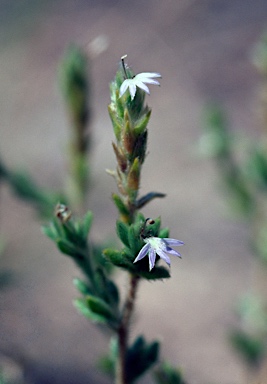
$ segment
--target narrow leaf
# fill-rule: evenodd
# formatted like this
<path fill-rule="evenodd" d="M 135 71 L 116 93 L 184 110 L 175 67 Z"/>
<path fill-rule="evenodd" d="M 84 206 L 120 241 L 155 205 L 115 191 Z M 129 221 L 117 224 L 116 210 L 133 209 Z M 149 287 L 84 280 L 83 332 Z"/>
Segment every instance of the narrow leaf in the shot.
<path fill-rule="evenodd" d="M 107 323 L 107 321 L 106 317 L 95 313 L 88 308 L 87 304 L 84 299 L 75 299 L 73 303 L 77 310 L 85 317 L 91 320 L 92 322 L 97 323 Z"/>
<path fill-rule="evenodd" d="M 129 247 L 129 241 L 128 236 L 129 226 L 128 226 L 124 223 L 121 221 L 117 221 L 116 226 L 116 228 L 118 236 L 122 242 L 122 243 L 128 247 Z"/>
<path fill-rule="evenodd" d="M 162 198 L 166 196 L 166 194 L 158 192 L 151 192 L 143 196 L 139 199 L 138 199 L 136 203 L 136 207 L 139 209 L 143 207 L 151 201 L 156 198 Z"/>

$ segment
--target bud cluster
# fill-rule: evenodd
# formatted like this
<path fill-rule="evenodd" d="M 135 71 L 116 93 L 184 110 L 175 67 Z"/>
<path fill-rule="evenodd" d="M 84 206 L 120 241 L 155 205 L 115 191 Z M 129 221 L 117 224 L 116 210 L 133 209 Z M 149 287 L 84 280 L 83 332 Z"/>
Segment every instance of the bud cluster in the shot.
<path fill-rule="evenodd" d="M 128 91 L 120 97 L 120 88 L 124 80 L 124 72 L 122 68 L 117 72 L 115 79 L 111 84 L 111 102 L 108 108 L 111 119 L 116 140 L 113 144 L 113 147 L 117 162 L 117 167 L 116 172 L 111 173 L 115 176 L 119 192 L 121 196 L 114 195 L 114 201 L 119 210 L 122 220 L 129 223 L 133 222 L 137 201 L 138 191 L 140 184 L 140 177 L 141 167 L 145 159 L 147 144 L 147 127 L 150 117 L 151 111 L 144 103 L 145 95 L 144 91 L 138 88 L 133 101 Z M 128 78 L 132 78 L 135 76 L 128 67 L 126 70 Z"/>

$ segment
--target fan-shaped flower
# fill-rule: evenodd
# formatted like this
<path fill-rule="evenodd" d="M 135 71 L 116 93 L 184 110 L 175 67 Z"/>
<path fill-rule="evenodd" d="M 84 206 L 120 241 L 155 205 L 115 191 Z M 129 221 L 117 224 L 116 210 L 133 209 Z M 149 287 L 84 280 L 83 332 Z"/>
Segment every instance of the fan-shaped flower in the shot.
<path fill-rule="evenodd" d="M 144 239 L 145 244 L 140 251 L 134 261 L 134 263 L 144 258 L 148 253 L 149 261 L 149 270 L 151 271 L 155 265 L 156 255 L 157 255 L 161 258 L 170 266 L 170 259 L 168 255 L 169 254 L 180 257 L 182 256 L 180 254 L 169 246 L 180 246 L 184 244 L 182 241 L 170 238 L 149 237 Z"/>
<path fill-rule="evenodd" d="M 120 89 L 120 98 L 129 88 L 129 91 L 131 96 L 131 100 L 133 100 L 135 96 L 137 88 L 138 87 L 144 91 L 148 94 L 150 94 L 149 87 L 145 84 L 149 84 L 160 85 L 159 81 L 154 79 L 157 78 L 161 78 L 161 74 L 157 73 L 144 72 L 144 73 L 137 74 L 136 76 L 131 79 L 127 79 L 122 82 Z"/>
<path fill-rule="evenodd" d="M 146 84 L 149 84 L 160 85 L 159 81 L 154 79 L 157 78 L 161 78 L 161 75 L 159 73 L 149 72 L 145 72 L 138 74 L 132 78 L 129 78 L 126 70 L 127 66 L 125 62 L 127 55 L 125 55 L 121 57 L 121 60 L 122 66 L 124 73 L 125 79 L 121 85 L 120 88 L 120 97 L 129 89 L 130 94 L 131 96 L 131 100 L 133 100 L 136 94 L 137 87 L 138 87 L 148 94 L 150 94 L 149 88 L 148 88 Z"/>

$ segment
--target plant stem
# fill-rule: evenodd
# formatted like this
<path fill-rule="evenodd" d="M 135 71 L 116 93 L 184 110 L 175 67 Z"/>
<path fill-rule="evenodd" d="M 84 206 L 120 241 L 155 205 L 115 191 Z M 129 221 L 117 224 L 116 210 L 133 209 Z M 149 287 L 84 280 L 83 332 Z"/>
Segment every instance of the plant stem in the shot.
<path fill-rule="evenodd" d="M 130 279 L 129 288 L 124 307 L 123 311 L 120 325 L 118 329 L 118 356 L 116 370 L 116 384 L 128 384 L 127 380 L 126 367 L 126 358 L 128 342 L 129 331 L 129 327 L 131 319 L 132 314 L 134 309 L 134 305 L 138 284 L 140 278 L 138 276 L 130 275 Z"/>

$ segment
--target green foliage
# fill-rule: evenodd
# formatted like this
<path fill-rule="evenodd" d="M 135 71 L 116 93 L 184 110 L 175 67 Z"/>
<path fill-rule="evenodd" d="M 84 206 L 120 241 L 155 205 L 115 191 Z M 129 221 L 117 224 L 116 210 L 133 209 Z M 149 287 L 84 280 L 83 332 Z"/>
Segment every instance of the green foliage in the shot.
<path fill-rule="evenodd" d="M 267 163 L 266 148 L 262 147 L 261 143 L 260 145 L 255 147 L 251 149 L 251 154 L 246 167 L 246 175 L 251 181 L 255 183 L 258 188 L 263 189 L 266 191 L 267 187 Z"/>
<path fill-rule="evenodd" d="M 39 187 L 28 173 L 24 171 L 17 171 L 10 170 L 2 164 L 0 164 L 0 168 L 4 169 L 2 175 L 3 181 L 7 182 L 13 193 L 22 200 L 26 201 L 32 205 L 36 210 L 40 216 L 46 218 L 50 217 L 53 211 L 55 205 L 60 199 L 64 201 L 66 200 L 62 195 L 58 193 L 54 193 L 44 189 L 43 187 Z"/>
<path fill-rule="evenodd" d="M 125 78 L 133 78 L 134 74 L 127 66 L 124 72 L 120 69 L 110 86 L 111 102 L 108 108 L 116 140 L 113 147 L 117 162 L 116 171 L 110 171 L 117 183 L 119 194 L 112 194 L 113 201 L 119 213 L 119 218 L 116 223 L 117 234 L 122 243 L 122 249 L 118 250 L 107 247 L 103 252 L 101 247 L 91 244 L 88 236 L 92 222 L 92 213 L 88 212 L 82 219 L 78 219 L 73 216 L 66 206 L 59 204 L 56 209 L 54 218 L 49 225 L 43 228 L 44 233 L 55 243 L 60 252 L 71 257 L 85 276 L 81 278 L 74 278 L 73 283 L 82 296 L 74 301 L 74 305 L 81 314 L 95 323 L 107 326 L 113 331 L 116 337 L 112 339 L 110 347 L 110 355 L 101 360 L 101 366 L 105 371 L 116 376 L 121 370 L 121 378 L 116 377 L 117 381 L 122 383 L 126 374 L 126 382 L 130 384 L 134 382 L 158 361 L 159 349 L 159 342 L 147 343 L 143 336 L 139 336 L 132 345 L 128 347 L 128 337 L 137 289 L 140 278 L 148 280 L 156 280 L 170 277 L 169 270 L 157 265 L 149 272 L 149 261 L 146 257 L 136 263 L 134 261 L 145 243 L 144 239 L 151 236 L 156 237 L 168 237 L 170 231 L 166 228 L 161 228 L 161 222 L 160 218 L 153 220 L 146 219 L 138 210 L 145 206 L 155 198 L 163 198 L 165 194 L 157 192 L 150 192 L 138 199 L 142 165 L 145 159 L 147 151 L 147 126 L 150 119 L 151 111 L 145 104 L 145 92 L 138 87 L 134 99 L 131 98 L 129 91 L 120 96 L 120 87 Z M 76 48 L 72 48 L 67 54 L 61 66 L 61 78 L 64 95 L 74 127 L 74 150 L 78 150 L 79 155 L 84 153 L 88 142 L 84 130 L 88 115 L 86 103 L 88 96 L 89 85 L 86 75 L 86 59 Z M 111 270 L 114 265 L 128 272 L 129 276 L 129 289 L 126 294 L 124 303 L 120 306 L 120 294 L 117 286 L 111 277 Z M 166 369 L 169 378 L 177 378 L 178 374 L 171 376 L 171 370 Z M 81 166 L 86 158 L 81 157 Z M 75 166 L 77 159 L 77 155 L 73 161 Z M 77 184 L 83 181 L 76 178 Z M 78 170 L 78 177 L 82 173 Z M 84 173 L 83 167 L 79 167 Z"/>
<path fill-rule="evenodd" d="M 120 214 L 123 218 L 128 217 L 130 213 L 128 208 L 120 196 L 116 194 L 112 194 L 112 198 Z"/>
<path fill-rule="evenodd" d="M 233 331 L 230 337 L 230 341 L 235 348 L 247 362 L 247 363 L 253 367 L 257 366 L 265 354 L 266 352 L 265 340 L 259 337 L 252 336 L 240 330 L 235 330 L 237 331 Z"/>
<path fill-rule="evenodd" d="M 109 345 L 109 349 L 108 353 L 100 358 L 98 362 L 98 366 L 103 373 L 104 373 L 111 378 L 115 378 L 116 363 L 118 356 L 118 342 L 117 337 L 111 337 Z"/>
<path fill-rule="evenodd" d="M 162 228 L 159 232 L 159 237 L 162 238 L 168 238 L 169 236 L 169 228 Z"/>
<path fill-rule="evenodd" d="M 162 198 L 166 196 L 165 194 L 157 192 L 152 192 L 148 193 L 137 200 L 136 205 L 137 208 L 140 209 L 143 207 L 155 198 Z"/>
<path fill-rule="evenodd" d="M 254 329 L 258 334 L 263 334 L 267 332 L 267 314 L 266 305 L 264 299 L 263 299 L 257 295 L 251 294 L 246 294 L 240 299 L 237 308 L 237 312 L 242 320 L 242 322 L 246 328 L 250 329 L 250 330 Z"/>
<path fill-rule="evenodd" d="M 88 284 L 88 283 L 83 280 L 79 278 L 74 278 L 73 280 L 73 284 L 79 292 L 83 295 L 89 295 L 93 293 L 90 288 Z"/>
<path fill-rule="evenodd" d="M 103 290 L 103 285 L 101 288 L 98 284 L 98 282 L 94 282 L 91 287 L 87 284 L 83 282 L 75 280 L 75 285 L 83 295 L 83 298 L 81 298 L 74 300 L 74 304 L 78 311 L 87 318 L 91 320 L 92 322 L 97 323 L 105 324 L 112 329 L 116 330 L 119 324 L 119 311 L 118 307 L 119 303 L 119 293 L 117 288 L 115 284 L 110 280 L 105 277 L 106 284 L 106 288 L 107 289 Z"/>
<path fill-rule="evenodd" d="M 160 346 L 158 341 L 155 341 L 148 344 L 143 336 L 138 336 L 133 343 L 128 349 L 126 355 L 125 369 L 126 373 L 126 380 L 129 384 L 133 383 L 141 376 L 154 366 L 158 362 Z M 110 344 L 110 350 L 109 355 L 103 356 L 99 362 L 100 369 L 110 376 L 114 376 L 115 372 L 115 367 L 118 355 L 118 342 L 116 338 L 112 338 Z"/>
<path fill-rule="evenodd" d="M 74 305 L 78 311 L 79 312 L 85 317 L 94 323 L 103 324 L 108 324 L 109 319 L 108 319 L 104 316 L 95 312 L 90 309 L 86 300 L 82 298 L 81 298 L 73 300 Z"/>
<path fill-rule="evenodd" d="M 267 232 L 266 203 L 267 182 L 266 127 L 267 122 L 266 105 L 267 101 L 266 96 L 267 54 L 266 33 L 254 51 L 254 62 L 263 76 L 263 86 L 261 94 L 262 110 L 262 121 L 265 125 L 262 136 L 257 140 L 246 139 L 236 140 L 229 131 L 224 112 L 218 107 L 210 107 L 206 113 L 205 126 L 205 131 L 200 143 L 200 148 L 202 152 L 214 158 L 218 167 L 224 188 L 227 193 L 230 207 L 234 213 L 242 213 L 251 229 L 253 250 L 261 262 L 264 268 L 267 264 L 267 243 L 266 236 Z M 231 335 L 231 342 L 239 352 L 251 366 L 256 366 L 262 358 L 266 358 L 267 352 L 266 338 L 267 334 L 267 319 L 266 300 L 252 295 L 247 295 L 239 302 L 238 313 L 242 322 L 242 329 L 233 331 Z"/>
<path fill-rule="evenodd" d="M 205 108 L 204 114 L 204 133 L 200 140 L 199 147 L 201 153 L 207 156 L 212 157 L 224 157 L 228 155 L 232 144 L 233 140 L 232 136 L 228 133 L 228 126 L 225 115 L 222 110 L 216 105 L 210 105 Z"/>
<path fill-rule="evenodd" d="M 67 104 L 69 113 L 70 113 L 75 124 L 85 125 L 89 117 L 88 105 L 89 103 L 89 91 L 90 89 L 87 69 L 88 63 L 87 57 L 85 55 L 77 46 L 72 45 L 66 52 L 64 57 L 59 67 L 59 76 L 61 88 Z M 84 139 L 84 143 L 75 143 L 79 146 L 82 145 L 82 146 L 86 145 L 85 136 Z"/>
<path fill-rule="evenodd" d="M 125 367 L 127 378 L 127 382 L 132 383 L 139 377 L 151 368 L 158 360 L 160 347 L 159 342 L 155 341 L 151 343 L 146 342 L 143 336 L 139 336 L 129 348 L 127 352 L 126 359 L 126 369 Z"/>
<path fill-rule="evenodd" d="M 76 308 L 86 317 L 97 323 L 104 323 L 113 329 L 117 327 L 119 315 L 119 292 L 117 286 L 108 276 L 111 268 L 106 268 L 107 264 L 104 259 L 98 247 L 91 245 L 89 247 L 88 237 L 92 222 L 92 213 L 88 212 L 80 219 L 73 218 L 68 208 L 63 205 L 59 204 L 56 209 L 57 218 L 54 218 L 49 225 L 43 227 L 43 231 L 57 246 L 60 251 L 73 259 L 84 274 L 88 280 L 84 280 L 77 278 L 73 280 L 74 284 L 83 297 L 74 301 Z"/>
<path fill-rule="evenodd" d="M 119 322 L 118 311 L 116 310 L 106 302 L 102 299 L 96 296 L 91 295 L 87 295 L 83 298 L 77 299 L 74 301 L 74 305 L 81 314 L 89 319 L 95 323 L 107 324 L 110 328 L 115 329 L 118 327 Z"/>
<path fill-rule="evenodd" d="M 249 174 L 246 170 L 246 165 L 238 162 L 235 153 L 237 149 L 235 145 L 237 143 L 233 136 L 229 131 L 224 112 L 217 106 L 211 106 L 206 109 L 205 120 L 205 131 L 200 141 L 199 147 L 201 152 L 204 154 L 214 158 L 218 167 L 223 183 L 224 189 L 228 196 L 228 202 L 231 207 L 231 210 L 237 214 L 241 214 L 246 217 L 250 217 L 255 210 L 255 197 L 252 192 L 250 183 L 251 183 Z"/>
<path fill-rule="evenodd" d="M 186 383 L 183 378 L 181 371 L 176 368 L 172 367 L 169 363 L 165 362 L 164 362 L 155 370 L 154 375 L 155 382 L 158 384 L 186 384 Z"/>

